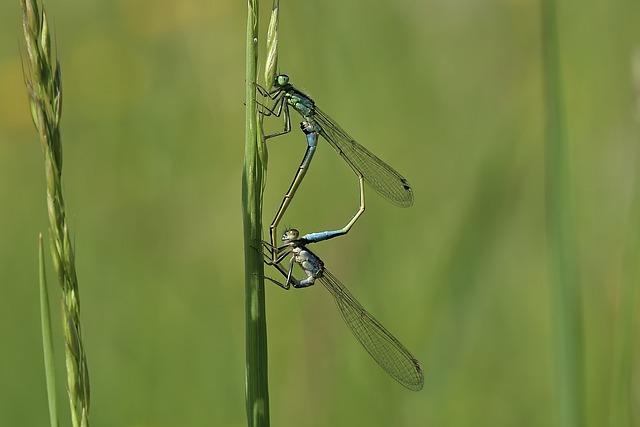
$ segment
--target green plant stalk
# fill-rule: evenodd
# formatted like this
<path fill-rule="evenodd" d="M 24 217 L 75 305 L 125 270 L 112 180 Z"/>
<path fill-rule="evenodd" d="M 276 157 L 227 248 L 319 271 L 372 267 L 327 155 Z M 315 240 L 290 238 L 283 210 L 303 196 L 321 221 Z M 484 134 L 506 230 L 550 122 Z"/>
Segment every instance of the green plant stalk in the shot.
<path fill-rule="evenodd" d="M 563 107 L 559 57 L 556 5 L 554 0 L 542 0 L 541 6 L 542 32 L 542 56 L 545 97 L 546 131 L 546 175 L 547 230 L 551 261 L 552 288 L 551 292 L 554 330 L 554 343 L 556 363 L 556 396 L 558 404 L 558 425 L 562 427 L 584 427 L 584 395 L 582 325 L 581 295 L 575 268 L 574 243 L 571 228 L 571 219 L 566 136 Z"/>
<path fill-rule="evenodd" d="M 62 291 L 62 300 L 63 328 L 65 343 L 65 357 L 67 373 L 67 388 L 71 412 L 72 426 L 77 427 L 87 427 L 89 423 L 88 419 L 90 399 L 88 369 L 81 334 L 79 292 L 75 266 L 75 258 L 67 222 L 62 187 L 62 147 L 60 131 L 60 123 L 62 103 L 62 91 L 60 65 L 51 50 L 51 39 L 46 15 L 35 0 L 21 0 L 23 27 L 27 55 L 24 69 L 25 79 L 30 99 L 30 106 L 32 118 L 39 135 L 44 156 L 48 215 L 52 259 Z"/>
<path fill-rule="evenodd" d="M 258 28 L 258 0 L 249 0 L 246 41 L 246 96 L 245 100 L 246 110 L 245 147 L 244 165 L 242 179 L 242 193 L 244 240 L 245 280 L 246 374 L 246 404 L 248 427 L 269 427 L 268 368 L 263 256 L 262 251 L 262 192 L 265 166 L 260 155 L 261 134 L 258 126 L 256 96 Z"/>
<path fill-rule="evenodd" d="M 625 265 L 619 300 L 620 304 L 616 324 L 615 333 L 613 377 L 609 409 L 610 427 L 634 427 L 633 416 L 632 385 L 634 353 L 633 349 L 636 300 L 636 290 L 639 273 L 638 268 L 640 245 L 640 227 L 633 223 L 635 229 L 630 236 L 632 241 L 628 246 L 625 261 Z M 640 197 L 636 196 L 632 211 L 636 214 L 634 218 L 636 223 L 640 210 Z"/>
<path fill-rule="evenodd" d="M 50 427 L 58 427 L 56 385 L 54 357 L 49 298 L 45 267 L 43 237 L 39 234 L 38 244 L 39 264 L 39 287 L 40 295 L 41 325 L 43 345 L 43 349 L 45 372 L 48 403 L 50 422 Z"/>
<path fill-rule="evenodd" d="M 631 427 L 635 425 L 633 415 L 632 385 L 634 358 L 634 339 L 635 333 L 637 288 L 640 271 L 638 267 L 640 260 L 640 221 L 640 170 L 636 168 L 629 219 L 629 230 L 623 269 L 623 278 L 620 289 L 619 302 L 619 307 L 615 330 L 613 377 L 610 396 L 609 409 L 609 427 Z M 632 72 L 634 79 L 633 83 L 636 91 L 637 116 L 640 120 L 640 50 L 632 58 Z M 636 166 L 640 160 L 640 152 L 636 152 Z"/>

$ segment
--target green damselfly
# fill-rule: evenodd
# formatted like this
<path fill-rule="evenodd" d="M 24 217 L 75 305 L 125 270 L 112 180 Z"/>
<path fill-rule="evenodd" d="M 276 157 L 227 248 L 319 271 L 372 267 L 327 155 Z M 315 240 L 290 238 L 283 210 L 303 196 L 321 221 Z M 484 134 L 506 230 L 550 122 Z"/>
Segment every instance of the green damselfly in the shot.
<path fill-rule="evenodd" d="M 290 107 L 296 110 L 303 118 L 301 127 L 306 136 L 307 150 L 290 186 L 270 227 L 270 243 L 273 247 L 277 246 L 277 227 L 307 171 L 316 150 L 318 135 L 322 136 L 342 157 L 360 179 L 360 186 L 364 180 L 378 192 L 394 204 L 401 207 L 410 207 L 413 203 L 413 193 L 409 182 L 394 169 L 357 142 L 332 119 L 328 115 L 318 108 L 312 98 L 296 88 L 291 84 L 287 75 L 281 74 L 275 77 L 274 90 L 268 91 L 258 85 L 259 94 L 272 100 L 272 105 L 263 109 L 262 113 L 267 116 L 273 115 L 284 118 L 284 130 L 265 136 L 266 139 L 283 135 L 291 131 Z M 344 235 L 356 221 L 352 220 L 341 230 Z M 272 250 L 271 259 L 275 260 L 277 255 Z M 364 211 L 364 202 L 360 208 Z M 361 187 L 361 201 L 363 191 Z M 355 219 L 360 215 L 356 214 Z"/>

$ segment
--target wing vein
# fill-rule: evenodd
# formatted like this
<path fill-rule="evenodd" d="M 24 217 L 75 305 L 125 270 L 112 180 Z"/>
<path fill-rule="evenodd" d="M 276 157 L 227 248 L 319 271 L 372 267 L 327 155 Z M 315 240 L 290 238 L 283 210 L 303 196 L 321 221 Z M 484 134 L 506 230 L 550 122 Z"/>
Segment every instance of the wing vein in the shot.
<path fill-rule="evenodd" d="M 314 118 L 322 129 L 320 133 L 336 150 L 356 173 L 361 174 L 367 182 L 380 194 L 396 205 L 407 208 L 413 204 L 413 192 L 408 181 L 390 166 L 352 138 L 338 124 L 319 108 L 315 107 Z"/>
<path fill-rule="evenodd" d="M 422 369 L 419 363 L 407 349 L 368 312 L 362 306 L 348 290 L 338 279 L 325 269 L 320 281 L 333 296 L 344 320 L 351 330 L 356 338 L 377 363 L 392 377 L 401 384 L 409 389 L 417 391 L 423 387 L 424 379 Z"/>

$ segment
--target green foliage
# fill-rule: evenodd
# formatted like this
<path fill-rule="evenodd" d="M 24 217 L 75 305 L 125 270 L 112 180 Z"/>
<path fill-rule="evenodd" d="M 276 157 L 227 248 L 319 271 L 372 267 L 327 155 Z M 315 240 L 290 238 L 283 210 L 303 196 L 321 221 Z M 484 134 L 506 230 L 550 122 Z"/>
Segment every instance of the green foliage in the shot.
<path fill-rule="evenodd" d="M 58 427 L 57 406 L 56 379 L 55 380 L 53 342 L 51 324 L 51 320 L 48 289 L 46 277 L 43 238 L 41 233 L 38 240 L 39 272 L 40 311 L 43 348 L 46 384 L 50 422 L 51 427 Z"/>
<path fill-rule="evenodd" d="M 48 21 L 45 13 L 35 0 L 21 0 L 23 28 L 27 55 L 27 62 L 24 68 L 25 80 L 30 99 L 30 106 L 33 122 L 38 132 L 44 156 L 46 181 L 47 207 L 51 240 L 51 254 L 62 292 L 63 326 L 65 341 L 65 352 L 67 372 L 67 385 L 73 427 L 88 426 L 89 402 L 90 398 L 88 370 L 81 333 L 79 292 L 75 264 L 75 258 L 66 216 L 62 187 L 62 146 L 60 132 L 60 123 L 62 107 L 62 87 L 60 66 L 51 49 L 51 38 Z"/>
<path fill-rule="evenodd" d="M 279 68 L 361 143 L 404 174 L 415 188 L 415 206 L 397 209 L 368 191 L 367 211 L 349 236 L 315 248 L 318 254 L 376 317 L 416 354 L 425 367 L 425 389 L 411 394 L 379 371 L 342 323 L 332 298 L 320 287 L 285 292 L 267 283 L 264 291 L 268 310 L 270 419 L 277 427 L 365 426 L 550 427 L 557 411 L 549 257 L 545 213 L 545 150 L 538 2 L 412 2 L 382 0 L 371 7 L 355 2 L 328 0 L 280 3 Z M 246 1 L 198 2 L 84 2 L 51 0 L 46 7 L 64 74 L 64 188 L 69 225 L 77 239 L 76 267 L 81 276 L 83 338 L 91 361 L 92 426 L 245 426 L 244 269 L 240 180 L 243 152 Z M 576 246 L 575 259 L 583 300 L 586 427 L 608 426 L 614 366 L 613 345 L 624 276 L 621 262 L 631 237 L 629 208 L 636 191 L 631 184 L 640 150 L 629 71 L 630 56 L 640 44 L 640 1 L 622 0 L 607 3 L 568 1 L 558 2 L 569 177 Z M 39 146 L 35 144 L 16 43 L 17 3 L 0 1 L 0 212 L 1 338 L 0 426 L 40 426 L 48 424 L 34 269 L 34 235 L 46 219 Z M 316 158 L 283 222 L 308 232 L 339 225 L 357 209 L 358 188 L 352 172 L 329 146 L 320 141 Z M 290 135 L 269 142 L 269 172 L 262 217 L 272 219 L 306 146 L 298 129 Z M 272 2 L 261 2 L 261 55 Z M 53 310 L 54 342 L 61 342 L 59 310 Z M 64 395 L 64 363 L 58 363 L 58 397 Z M 629 395 L 637 425 L 638 381 Z M 637 375 L 640 358 L 632 357 L 629 369 Z M 66 403 L 59 406 L 60 422 L 68 418 Z M 281 126 L 267 118 L 268 132 Z M 637 329 L 630 343 L 637 355 Z"/>
<path fill-rule="evenodd" d="M 632 427 L 636 419 L 633 381 L 635 370 L 634 360 L 636 341 L 638 302 L 637 298 L 640 275 L 640 219 L 640 168 L 635 171 L 632 189 L 633 196 L 631 202 L 627 221 L 629 232 L 627 237 L 624 255 L 623 277 L 618 296 L 618 308 L 613 350 L 613 364 L 609 412 L 609 426 L 614 427 Z M 632 69 L 633 85 L 635 90 L 636 120 L 640 125 L 640 50 L 635 50 L 632 60 Z M 636 153 L 635 158 L 636 165 L 640 162 L 640 153 Z"/>
<path fill-rule="evenodd" d="M 245 274 L 246 384 L 246 406 L 248 427 L 269 427 L 269 403 L 265 296 L 264 289 L 264 272 L 262 252 L 262 205 L 264 188 L 263 184 L 267 164 L 263 165 L 260 146 L 264 149 L 264 141 L 262 137 L 262 127 L 258 125 L 258 116 L 256 103 L 258 26 L 258 0 L 250 0 L 248 6 L 246 44 L 246 93 L 245 100 L 246 110 L 244 167 L 242 178 L 242 197 L 244 232 Z"/>
<path fill-rule="evenodd" d="M 547 232 L 551 262 L 551 294 L 553 311 L 556 386 L 556 394 L 558 413 L 558 427 L 581 427 L 585 425 L 584 416 L 584 379 L 582 309 L 582 301 L 580 285 L 577 279 L 570 183 L 568 169 L 569 165 L 560 61 L 556 4 L 555 0 L 541 0 L 543 72 L 546 128 L 546 186 Z"/>
<path fill-rule="evenodd" d="M 264 76 L 266 89 L 269 90 L 272 88 L 275 77 L 278 72 L 278 55 L 279 33 L 278 29 L 279 27 L 279 12 L 280 14 L 279 0 L 273 0 L 273 4 L 266 39 L 267 48 L 266 49 L 265 72 Z"/>

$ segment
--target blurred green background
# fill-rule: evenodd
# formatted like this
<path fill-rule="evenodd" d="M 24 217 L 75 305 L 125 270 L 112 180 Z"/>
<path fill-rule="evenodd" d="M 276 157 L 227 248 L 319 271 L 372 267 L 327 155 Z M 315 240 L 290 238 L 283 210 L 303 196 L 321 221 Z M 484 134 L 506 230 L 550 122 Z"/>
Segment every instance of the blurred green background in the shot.
<path fill-rule="evenodd" d="M 315 247 L 328 266 L 422 362 L 427 375 L 423 392 L 410 393 L 388 378 L 356 343 L 323 288 L 285 292 L 271 285 L 267 291 L 271 413 L 273 426 L 549 426 L 555 417 L 551 303 L 544 201 L 545 156 L 538 2 L 529 0 L 456 0 L 349 2 L 336 0 L 293 2 L 282 0 L 280 67 L 356 138 L 410 179 L 417 201 L 411 209 L 397 209 L 369 190 L 367 211 L 349 236 Z M 93 426 L 244 426 L 244 300 L 240 178 L 243 152 L 245 2 L 228 0 L 156 2 L 146 0 L 82 1 L 47 0 L 46 7 L 53 26 L 63 73 L 64 95 L 63 129 L 65 193 L 77 254 L 85 345 L 90 365 Z M 632 57 L 640 48 L 640 4 L 637 0 L 591 1 L 565 0 L 559 4 L 559 26 L 570 151 L 571 198 L 577 242 L 577 264 L 584 301 L 586 399 L 588 426 L 608 426 L 620 289 L 629 278 L 623 260 L 639 218 L 631 214 L 640 138 L 631 72 Z M 0 338 L 0 426 L 43 426 L 47 421 L 37 287 L 37 233 L 46 230 L 43 166 L 39 143 L 29 117 L 19 55 L 20 17 L 17 0 L 0 3 Z M 346 166 L 324 142 L 284 222 L 307 232 L 342 226 L 357 207 L 357 182 Z M 271 144 L 264 222 L 269 223 L 306 147 L 298 131 Z M 57 302 L 54 306 L 60 408 L 66 417 L 62 337 Z M 638 418 L 640 383 L 634 377 L 633 403 Z M 58 300 L 58 287 L 50 270 L 51 297 Z M 263 31 L 271 3 L 262 1 Z"/>

